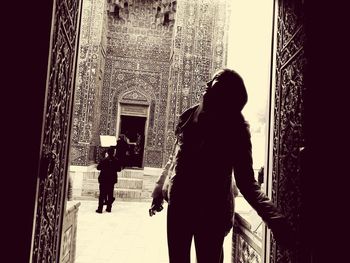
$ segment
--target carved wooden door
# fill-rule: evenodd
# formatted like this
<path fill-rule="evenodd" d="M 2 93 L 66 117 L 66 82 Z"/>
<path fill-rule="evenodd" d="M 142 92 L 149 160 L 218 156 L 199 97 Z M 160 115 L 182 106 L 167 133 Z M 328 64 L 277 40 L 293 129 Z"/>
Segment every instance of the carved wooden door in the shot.
<path fill-rule="evenodd" d="M 46 92 L 46 100 L 44 112 L 41 148 L 41 156 L 40 169 L 37 187 L 36 208 L 36 212 L 34 222 L 34 229 L 31 258 L 32 262 L 59 262 L 59 251 L 61 236 L 61 228 L 63 216 L 66 190 L 68 155 L 71 125 L 72 101 L 74 92 L 75 69 L 77 54 L 77 46 L 80 21 L 81 0 L 54 0 L 53 5 L 52 26 L 51 30 Z"/>
<path fill-rule="evenodd" d="M 305 68 L 307 60 L 305 54 L 305 27 L 303 19 L 304 15 L 304 7 L 303 0 L 290 1 L 276 0 L 277 22 L 277 38 L 275 58 L 276 67 L 275 69 L 275 87 L 273 117 L 274 121 L 273 132 L 272 183 L 272 199 L 277 205 L 287 216 L 290 220 L 295 230 L 299 231 L 300 224 L 301 204 L 301 163 L 300 152 L 304 145 L 305 134 L 303 130 L 304 126 Z M 301 262 L 301 255 L 300 251 L 281 250 L 276 244 L 271 235 L 270 258 L 270 262 Z"/>

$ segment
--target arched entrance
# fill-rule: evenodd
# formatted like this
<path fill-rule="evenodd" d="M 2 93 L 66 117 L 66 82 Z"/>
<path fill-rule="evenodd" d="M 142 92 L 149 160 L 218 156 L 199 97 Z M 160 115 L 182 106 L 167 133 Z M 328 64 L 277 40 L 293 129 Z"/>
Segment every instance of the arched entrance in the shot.
<path fill-rule="evenodd" d="M 141 116 L 132 112 L 129 112 L 128 109 L 133 108 L 139 108 L 143 111 L 148 112 L 148 106 L 142 105 L 121 105 L 122 113 L 119 117 L 119 132 L 118 136 L 124 134 L 128 138 L 129 146 L 129 151 L 127 163 L 127 167 L 138 168 L 143 168 L 144 144 L 145 140 L 146 124 L 147 124 L 148 116 Z"/>
<path fill-rule="evenodd" d="M 122 133 L 127 137 L 129 145 L 129 149 L 126 162 L 127 167 L 134 168 L 143 168 L 144 164 L 145 142 L 146 142 L 149 118 L 149 99 L 143 94 L 139 91 L 133 90 L 135 91 L 129 91 L 121 95 L 118 104 L 119 111 L 118 112 L 116 125 L 117 136 L 119 137 Z"/>

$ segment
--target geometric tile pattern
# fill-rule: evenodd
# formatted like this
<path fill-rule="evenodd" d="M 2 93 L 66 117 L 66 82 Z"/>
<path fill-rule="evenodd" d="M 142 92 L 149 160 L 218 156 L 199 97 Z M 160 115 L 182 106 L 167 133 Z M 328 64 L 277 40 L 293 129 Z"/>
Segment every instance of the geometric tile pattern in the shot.
<path fill-rule="evenodd" d="M 154 7 L 152 1 L 148 1 L 134 0 L 131 5 L 129 0 L 128 11 L 128 15 L 122 10 L 120 15 L 125 15 L 118 19 L 113 15 L 108 15 L 108 30 L 106 59 L 101 102 L 100 127 L 100 133 L 108 135 L 116 135 L 116 129 L 119 101 L 127 95 L 131 93 L 144 95 L 150 108 L 150 114 L 145 149 L 145 166 L 158 167 L 162 166 L 167 106 L 168 88 L 168 80 L 170 64 L 170 55 L 173 32 L 173 23 L 165 24 L 161 23 L 156 19 Z M 130 103 L 139 104 L 139 101 L 129 98 Z"/>
<path fill-rule="evenodd" d="M 166 161 L 174 139 L 174 129 L 178 116 L 188 107 L 197 103 L 205 85 L 215 70 L 226 65 L 226 57 L 229 8 L 227 0 L 213 1 L 206 0 L 186 1 L 165 0 L 161 1 L 126 0 L 118 1 L 86 0 L 84 4 L 83 11 L 79 71 L 73 121 L 71 164 L 87 165 L 96 158 L 96 147 L 99 143 L 98 134 L 116 135 L 119 102 L 127 94 L 143 94 L 149 108 L 148 128 L 144 155 L 144 167 L 161 167 Z M 129 98 L 129 103 L 139 104 L 137 102 Z"/>
<path fill-rule="evenodd" d="M 166 149 L 167 155 L 170 151 L 174 140 L 174 131 L 179 115 L 187 108 L 199 102 L 200 97 L 212 75 L 216 70 L 226 65 L 227 47 L 227 37 L 229 21 L 229 1 L 215 1 L 204 0 L 200 1 L 185 1 L 179 2 L 175 25 L 174 38 L 172 48 L 171 64 L 169 84 L 169 109 L 167 122 L 166 143 Z"/>
<path fill-rule="evenodd" d="M 106 31 L 107 21 L 105 13 L 107 4 L 105 0 L 83 0 L 82 17 L 79 44 L 79 51 L 76 87 L 74 101 L 71 154 L 71 164 L 76 165 L 87 165 L 95 160 L 95 146 L 99 144 L 99 124 L 100 120 L 99 116 L 101 96 L 102 83 L 106 52 Z"/>

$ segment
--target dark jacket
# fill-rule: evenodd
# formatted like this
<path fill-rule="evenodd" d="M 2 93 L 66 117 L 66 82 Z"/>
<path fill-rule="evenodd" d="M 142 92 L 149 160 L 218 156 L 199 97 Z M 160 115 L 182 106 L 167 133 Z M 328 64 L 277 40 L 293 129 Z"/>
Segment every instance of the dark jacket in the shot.
<path fill-rule="evenodd" d="M 167 194 L 169 205 L 189 206 L 200 211 L 212 211 L 216 220 L 227 230 L 231 229 L 234 211 L 234 197 L 232 189 L 232 170 L 234 173 L 235 181 L 240 191 L 245 198 L 269 226 L 273 220 L 282 216 L 265 194 L 261 190 L 254 177 L 252 158 L 252 148 L 249 127 L 241 113 L 228 120 L 219 118 L 209 119 L 213 117 L 203 115 L 203 119 L 194 124 L 191 120 L 198 105 L 187 110 L 180 116 L 178 125 L 176 129 L 176 143 L 173 154 L 166 167 L 169 172 L 165 171 L 159 179 L 153 194 L 154 199 L 163 193 L 159 190 L 164 187 L 165 176 L 169 176 L 169 187 L 163 194 Z"/>
<path fill-rule="evenodd" d="M 113 183 L 113 184 L 118 182 L 118 176 L 117 172 L 120 171 L 120 165 L 117 158 L 109 156 L 101 160 L 97 166 L 97 170 L 101 171 L 98 178 L 99 183 Z"/>

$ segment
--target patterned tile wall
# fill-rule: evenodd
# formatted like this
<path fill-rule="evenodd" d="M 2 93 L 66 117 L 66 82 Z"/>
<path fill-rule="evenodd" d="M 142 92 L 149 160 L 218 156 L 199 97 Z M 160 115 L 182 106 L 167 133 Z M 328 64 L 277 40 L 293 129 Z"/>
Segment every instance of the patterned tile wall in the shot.
<path fill-rule="evenodd" d="M 162 166 L 163 159 L 164 139 L 165 132 L 168 91 L 168 83 L 170 64 L 170 54 L 173 35 L 173 23 L 164 24 L 155 17 L 156 11 L 152 1 L 139 1 L 135 0 L 128 7 L 128 16 L 124 15 L 119 20 L 109 14 L 108 21 L 107 52 L 101 107 L 101 113 L 100 132 L 107 135 L 116 135 L 119 102 L 126 93 L 137 91 L 138 94 L 143 94 L 147 99 L 150 109 L 149 124 L 147 134 L 145 149 L 145 166 L 158 167 Z"/>
<path fill-rule="evenodd" d="M 167 121 L 166 146 L 166 151 L 165 162 L 168 157 L 170 151 L 174 140 L 174 129 L 176 125 L 178 116 L 187 108 L 198 103 L 206 83 L 211 77 L 214 72 L 226 65 L 227 45 L 227 38 L 229 22 L 229 2 L 223 0 L 215 1 L 203 0 L 199 1 L 183 1 L 179 2 L 175 26 L 175 30 L 172 49 L 172 63 L 170 71 L 169 86 L 169 109 Z"/>
<path fill-rule="evenodd" d="M 73 122 L 73 145 L 71 153 L 73 164 L 87 165 L 93 158 L 94 149 L 99 143 L 98 134 L 116 135 L 119 103 L 126 93 L 134 92 L 145 95 L 150 109 L 146 142 L 144 167 L 161 167 L 167 160 L 174 138 L 174 129 L 178 117 L 186 108 L 197 103 L 205 85 L 214 71 L 226 65 L 227 32 L 228 28 L 228 0 L 214 1 L 205 0 L 187 1 L 144 1 L 140 0 L 122 1 L 128 8 L 121 8 L 117 17 L 107 1 L 99 0 L 84 0 L 80 50 L 79 77 L 78 79 Z M 164 14 L 171 11 L 171 19 L 169 23 L 159 18 L 158 9 Z"/>
<path fill-rule="evenodd" d="M 104 72 L 104 68 L 106 52 L 106 34 L 107 30 L 106 7 L 106 0 L 84 0 L 83 2 L 81 26 L 80 37 L 78 65 L 74 103 L 73 115 L 72 138 L 70 160 L 72 165 L 87 165 L 95 160 L 95 146 L 99 144 L 99 116 L 101 91 Z"/>

